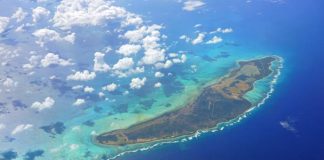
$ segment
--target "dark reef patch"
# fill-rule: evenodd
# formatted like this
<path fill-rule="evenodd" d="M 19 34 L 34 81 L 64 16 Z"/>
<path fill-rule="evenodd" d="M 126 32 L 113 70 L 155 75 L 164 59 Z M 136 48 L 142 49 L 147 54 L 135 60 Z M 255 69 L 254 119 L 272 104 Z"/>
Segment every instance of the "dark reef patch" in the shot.
<path fill-rule="evenodd" d="M 12 104 L 14 108 L 14 110 L 23 109 L 27 108 L 27 105 L 22 102 L 23 101 L 18 100 L 14 100 L 13 99 Z"/>
<path fill-rule="evenodd" d="M 17 139 L 14 138 L 9 136 L 5 136 L 4 138 L 4 142 L 12 142 Z"/>
<path fill-rule="evenodd" d="M 192 78 L 190 79 L 196 83 L 199 83 L 199 80 L 196 78 Z"/>
<path fill-rule="evenodd" d="M 216 55 L 214 58 L 217 60 L 221 58 L 226 58 L 230 56 L 229 52 L 222 51 L 222 52 L 219 53 L 221 54 Z"/>
<path fill-rule="evenodd" d="M 114 95 L 116 96 L 124 94 L 120 91 L 116 90 L 115 91 L 109 92 L 109 94 Z"/>
<path fill-rule="evenodd" d="M 84 122 L 83 121 L 83 125 L 85 125 L 89 127 L 93 127 L 95 124 L 93 121 L 89 120 Z"/>
<path fill-rule="evenodd" d="M 0 108 L 3 107 L 5 107 L 6 103 L 2 102 L 0 102 Z"/>
<path fill-rule="evenodd" d="M 133 91 L 134 94 L 139 97 L 144 97 L 153 92 L 155 88 L 151 87 L 142 87 L 142 88 L 134 90 Z M 151 83 L 154 81 L 147 81 L 145 85 L 148 86 L 152 86 L 155 84 Z"/>
<path fill-rule="evenodd" d="M 63 122 L 55 122 L 57 123 L 53 123 L 49 125 L 40 127 L 40 129 L 41 129 L 47 133 L 48 133 L 53 137 L 55 137 L 55 135 L 60 134 L 62 134 L 66 128 Z"/>
<path fill-rule="evenodd" d="M 207 55 L 204 55 L 200 57 L 202 58 L 202 59 L 208 62 L 213 62 L 217 60 L 216 58 L 211 57 Z"/>
<path fill-rule="evenodd" d="M 167 97 L 169 97 L 174 94 L 179 93 L 181 93 L 184 89 L 185 87 L 181 82 L 177 81 L 172 81 L 171 83 L 164 85 L 163 84 L 163 89 L 164 93 Z M 162 83 L 164 84 L 166 83 Z"/>
<path fill-rule="evenodd" d="M 143 109 L 147 110 L 151 108 L 152 106 L 156 101 L 155 99 L 150 99 L 148 100 L 144 100 L 139 102 L 139 104 L 141 104 Z"/>
<path fill-rule="evenodd" d="M 90 151 L 86 151 L 83 156 L 85 158 L 91 158 L 92 157 L 92 153 Z"/>
<path fill-rule="evenodd" d="M 95 105 L 94 110 L 96 113 L 101 113 L 103 109 L 102 107 L 96 106 Z"/>
<path fill-rule="evenodd" d="M 223 51 L 224 52 L 220 52 L 218 55 L 214 56 L 205 55 L 201 56 L 202 59 L 208 62 L 215 62 L 222 58 L 226 58 L 230 56 L 231 55 L 227 52 Z"/>
<path fill-rule="evenodd" d="M 47 83 L 44 82 L 40 80 L 34 80 L 29 82 L 31 83 L 29 84 L 37 85 L 35 86 L 47 87 L 48 86 Z"/>
<path fill-rule="evenodd" d="M 64 93 L 68 92 L 72 91 L 71 87 L 67 85 L 67 82 L 57 78 L 54 78 L 50 80 L 51 84 L 52 87 L 60 92 L 61 95 L 66 94 Z"/>
<path fill-rule="evenodd" d="M 171 105 L 172 104 L 169 103 L 165 104 L 165 107 L 170 107 Z"/>
<path fill-rule="evenodd" d="M 0 115 L 3 114 L 9 113 L 7 106 L 6 108 L 7 103 L 1 102 L 0 103 Z"/>
<path fill-rule="evenodd" d="M 18 157 L 18 153 L 12 150 L 8 150 L 10 151 L 7 151 L 0 153 L 1 157 L 1 160 L 12 160 L 17 158 Z"/>
<path fill-rule="evenodd" d="M 24 160 L 34 160 L 38 157 L 39 157 L 43 156 L 44 152 L 44 150 L 34 150 L 36 151 L 31 151 L 26 153 L 24 156 Z"/>
<path fill-rule="evenodd" d="M 128 104 L 121 104 L 113 106 L 113 110 L 118 113 L 124 113 L 128 112 Z"/>
<path fill-rule="evenodd" d="M 180 82 L 176 80 L 176 77 L 174 72 L 172 75 L 164 76 L 166 77 L 161 78 L 160 82 L 163 84 L 163 91 L 166 96 L 169 97 L 174 94 L 179 93 L 180 93 L 184 90 L 185 86 Z"/>

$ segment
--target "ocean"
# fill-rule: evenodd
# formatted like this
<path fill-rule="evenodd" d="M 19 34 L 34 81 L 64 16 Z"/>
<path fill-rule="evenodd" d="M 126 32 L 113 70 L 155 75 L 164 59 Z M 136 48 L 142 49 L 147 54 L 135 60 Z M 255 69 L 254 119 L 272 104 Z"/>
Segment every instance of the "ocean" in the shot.
<path fill-rule="evenodd" d="M 235 37 L 242 48 L 253 51 L 272 53 L 282 56 L 285 61 L 283 70 L 271 96 L 263 105 L 239 123 L 221 131 L 205 134 L 196 139 L 181 143 L 164 145 L 148 151 L 134 153 L 125 156 L 120 159 L 141 160 L 145 159 L 166 160 L 177 160 L 181 159 L 192 160 L 202 159 L 211 160 L 247 160 L 270 159 L 285 160 L 289 159 L 300 160 L 322 160 L 324 156 L 323 100 L 324 90 L 324 68 L 323 64 L 324 56 L 323 51 L 324 41 L 323 36 L 324 20 L 323 1 L 317 0 L 312 2 L 299 0 L 273 1 L 266 2 L 262 1 L 252 1 L 250 7 L 245 7 L 245 1 L 220 1 L 206 1 L 209 6 L 215 6 L 215 15 L 205 15 L 199 18 L 192 18 L 193 23 L 204 22 L 201 24 L 226 23 L 236 29 Z M 279 124 L 284 121 L 290 121 L 292 129 L 285 129 Z M 187 25 L 182 23 L 177 25 Z"/>
<path fill-rule="evenodd" d="M 124 32 L 132 30 L 135 26 L 115 28 L 118 22 L 111 20 L 99 25 L 82 21 L 69 31 L 53 25 L 54 22 L 41 19 L 39 23 L 31 24 L 35 18 L 31 14 L 21 22 L 11 19 L 7 29 L 0 37 L 0 49 L 20 49 L 22 55 L 12 61 L 8 55 L 10 64 L 0 68 L 1 74 L 0 80 L 9 77 L 19 82 L 18 88 L 0 92 L 1 107 L 14 101 L 21 107 L 0 116 L 0 136 L 0 158 L 17 154 L 20 159 L 35 155 L 36 159 L 97 160 L 107 159 L 128 151 L 138 150 L 115 158 L 119 160 L 271 160 L 324 160 L 324 121 L 323 117 L 324 75 L 324 55 L 323 51 L 324 41 L 324 1 L 316 0 L 311 1 L 301 0 L 203 0 L 204 6 L 193 11 L 182 10 L 184 0 L 140 0 L 136 1 L 120 0 L 111 4 L 123 7 L 129 12 L 141 16 L 144 28 L 154 24 L 163 26 L 150 34 L 157 36 L 158 46 L 166 50 L 168 58 L 174 60 L 170 53 L 177 56 L 186 55 L 186 61 L 181 59 L 170 68 L 157 69 L 152 65 L 142 65 L 140 59 L 143 55 L 144 49 L 133 55 L 134 66 L 145 66 L 145 70 L 120 77 L 114 75 L 119 69 L 106 72 L 96 72 L 96 78 L 89 81 L 68 81 L 67 76 L 78 71 L 86 70 L 93 71 L 94 53 L 99 51 L 107 55 L 101 60 L 113 67 L 123 56 L 116 51 L 127 42 L 123 36 Z M 275 54 L 283 59 L 283 66 L 280 71 L 280 75 L 276 81 L 261 81 L 255 84 L 255 89 L 247 97 L 259 101 L 269 94 L 265 102 L 250 112 L 235 124 L 219 128 L 218 131 L 205 133 L 178 143 L 170 143 L 149 147 L 156 143 L 119 146 L 103 146 L 94 143 L 94 136 L 104 132 L 127 127 L 131 125 L 160 115 L 165 112 L 181 107 L 198 95 L 204 86 L 218 80 L 236 66 L 237 61 L 263 57 Z M 48 2 L 22 1 L 12 2 L 0 0 L 0 14 L 9 18 L 18 6 L 29 12 L 38 5 L 48 8 L 50 17 L 57 12 L 56 8 L 62 1 Z M 31 63 L 30 56 L 36 54 L 39 62 L 48 52 L 54 52 L 62 58 L 59 62 L 70 59 L 76 64 L 65 66 L 56 65 L 48 67 L 35 66 L 34 70 L 21 69 L 22 64 Z M 75 43 L 49 42 L 43 47 L 38 44 L 33 32 L 43 27 L 55 30 L 60 37 L 56 40 L 64 41 L 71 32 L 76 33 Z M 48 96 L 54 98 L 55 103 L 40 112 L 30 107 L 36 101 L 40 101 Z M 147 77 L 137 90 L 130 87 L 131 79 Z M 118 88 L 110 93 L 102 87 L 115 82 Z M 194 39 L 200 34 L 204 35 L 204 42 L 193 44 Z M 216 34 L 222 40 L 215 44 L 207 44 Z M 23 22 L 26 32 L 16 33 L 15 29 Z M 72 104 L 77 99 L 84 99 L 85 103 L 78 106 Z M 93 87 L 93 92 L 85 93 L 84 86 Z M 164 74 L 164 78 L 154 76 L 157 70 Z M 22 129 L 17 135 L 13 130 L 22 125 Z M 153 86 L 158 82 L 163 83 L 159 89 Z M 71 87 L 81 86 L 81 88 L 72 91 Z M 105 93 L 104 97 L 97 96 L 101 91 Z M 179 39 L 184 36 L 190 39 L 187 43 L 185 38 Z M 122 72 L 137 72 L 121 69 Z M 84 1 L 85 4 L 95 1 Z M 77 7 L 90 7 L 81 5 Z M 105 3 L 99 0 L 95 2 Z"/>

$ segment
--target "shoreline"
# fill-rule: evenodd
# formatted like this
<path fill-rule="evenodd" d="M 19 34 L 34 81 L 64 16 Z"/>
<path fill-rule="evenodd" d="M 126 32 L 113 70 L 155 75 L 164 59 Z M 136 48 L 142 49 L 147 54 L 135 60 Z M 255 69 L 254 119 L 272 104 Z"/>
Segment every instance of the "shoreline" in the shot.
<path fill-rule="evenodd" d="M 274 57 L 276 60 L 273 61 L 270 67 L 272 73 L 266 77 L 263 77 L 261 80 L 268 77 L 273 76 L 272 82 L 271 80 L 270 82 L 269 91 L 264 95 L 266 96 L 255 105 L 247 110 L 246 111 L 235 118 L 225 122 L 222 122 L 218 124 L 214 127 L 206 129 L 198 130 L 195 133 L 187 135 L 183 135 L 178 137 L 162 139 L 150 142 L 148 142 L 137 144 L 138 143 L 132 144 L 128 144 L 131 145 L 149 145 L 147 146 L 136 149 L 132 149 L 116 154 L 116 155 L 109 158 L 107 159 L 110 160 L 115 159 L 119 157 L 129 153 L 133 153 L 141 151 L 145 151 L 162 145 L 165 144 L 171 144 L 189 141 L 193 139 L 193 138 L 197 138 L 203 134 L 208 133 L 213 133 L 219 131 L 221 131 L 227 127 L 232 126 L 238 123 L 243 119 L 245 118 L 257 108 L 264 104 L 266 100 L 270 98 L 272 93 L 274 92 L 274 87 L 277 82 L 278 79 L 281 74 L 281 70 L 283 66 L 284 61 L 282 57 L 278 56 L 262 56 L 264 57 L 257 58 L 253 58 L 250 60 L 256 60 L 261 59 L 265 57 Z M 105 145 L 97 142 L 94 138 L 94 136 L 92 136 L 92 142 L 96 145 L 103 147 L 110 147 L 114 145 Z M 276 68 L 276 70 L 273 70 L 272 67 L 273 63 L 277 63 L 276 62 L 279 64 Z M 235 63 L 239 65 L 239 62 L 250 61 L 248 60 L 239 60 Z M 225 75 L 225 76 L 219 78 L 217 81 L 221 81 L 222 79 L 227 77 L 229 75 Z M 252 92 L 254 88 L 255 90 L 255 83 L 254 81 Z M 229 71 L 231 72 L 236 69 L 236 67 L 232 69 Z"/>

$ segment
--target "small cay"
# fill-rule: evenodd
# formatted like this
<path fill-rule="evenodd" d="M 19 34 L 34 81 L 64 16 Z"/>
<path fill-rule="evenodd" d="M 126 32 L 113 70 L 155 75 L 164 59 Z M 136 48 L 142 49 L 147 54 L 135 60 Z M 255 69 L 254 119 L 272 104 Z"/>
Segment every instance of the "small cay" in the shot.
<path fill-rule="evenodd" d="M 97 143 L 104 145 L 115 145 L 119 146 L 123 145 L 140 143 L 144 143 L 174 138 L 186 135 L 191 135 L 195 133 L 199 130 L 205 130 L 216 127 L 218 123 L 226 122 L 239 116 L 254 106 L 253 104 L 243 97 L 249 91 L 253 89 L 253 83 L 269 75 L 274 71 L 270 69 L 272 62 L 280 60 L 276 57 L 269 56 L 264 58 L 247 61 L 243 61 L 239 62 L 239 67 L 234 69 L 225 77 L 216 83 L 206 87 L 196 99 L 182 108 L 174 111 L 163 114 L 160 116 L 150 120 L 137 124 L 133 125 L 128 128 L 107 132 L 99 135 L 94 138 Z"/>

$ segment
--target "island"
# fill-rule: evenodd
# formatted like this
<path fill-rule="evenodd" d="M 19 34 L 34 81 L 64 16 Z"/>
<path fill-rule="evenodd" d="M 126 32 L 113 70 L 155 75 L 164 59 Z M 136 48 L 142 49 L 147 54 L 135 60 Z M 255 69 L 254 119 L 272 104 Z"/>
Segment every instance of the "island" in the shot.
<path fill-rule="evenodd" d="M 127 128 L 106 132 L 94 137 L 94 140 L 101 145 L 112 145 L 121 146 L 130 144 L 145 143 L 166 140 L 184 136 L 194 135 L 198 131 L 207 130 L 216 127 L 218 124 L 232 120 L 243 114 L 255 105 L 243 97 L 247 92 L 251 91 L 255 82 L 270 75 L 273 71 L 271 68 L 271 64 L 279 58 L 273 56 L 269 56 L 258 59 L 238 62 L 238 66 L 234 68 L 225 76 L 218 81 L 202 89 L 201 93 L 191 102 L 179 109 L 165 113 L 157 117 L 131 126 Z"/>

